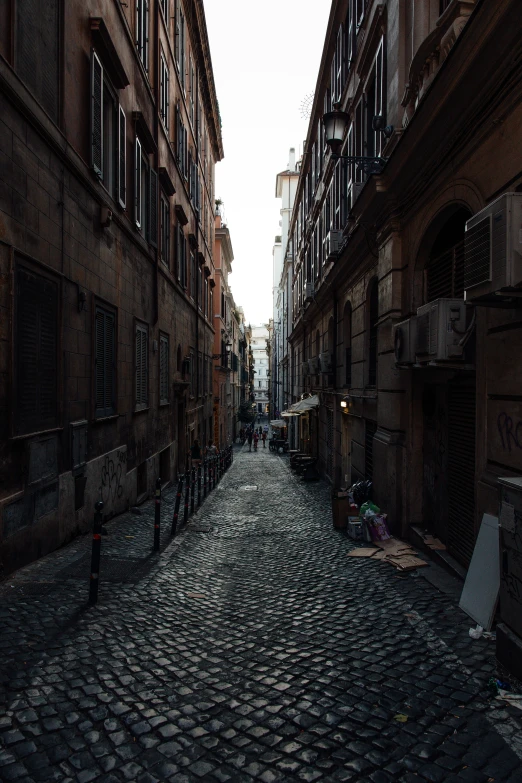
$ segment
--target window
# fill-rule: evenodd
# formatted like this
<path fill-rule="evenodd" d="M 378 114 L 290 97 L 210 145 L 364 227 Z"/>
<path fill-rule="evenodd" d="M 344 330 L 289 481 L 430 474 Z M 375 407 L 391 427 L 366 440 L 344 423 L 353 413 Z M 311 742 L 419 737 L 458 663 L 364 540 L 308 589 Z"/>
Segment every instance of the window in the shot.
<path fill-rule="evenodd" d="M 161 53 L 160 72 L 160 113 L 161 119 L 167 131 L 169 130 L 169 70 L 163 53 Z"/>
<path fill-rule="evenodd" d="M 116 398 L 115 394 L 116 384 L 116 321 L 114 312 L 96 304 L 95 313 L 95 354 L 94 383 L 95 405 L 95 418 L 101 418 L 113 415 L 116 410 Z"/>
<path fill-rule="evenodd" d="M 194 301 L 196 297 L 196 259 L 194 252 L 190 252 L 190 296 Z"/>
<path fill-rule="evenodd" d="M 191 56 L 190 59 L 190 94 L 189 98 L 190 104 L 190 120 L 193 127 L 195 126 L 195 111 L 196 89 L 196 83 L 194 65 Z"/>
<path fill-rule="evenodd" d="M 168 267 L 170 267 L 170 207 L 169 202 L 165 195 L 161 192 L 160 201 L 160 257 L 163 263 Z"/>
<path fill-rule="evenodd" d="M 164 18 L 168 26 L 169 18 L 169 0 L 160 0 L 160 7 L 162 11 Z"/>
<path fill-rule="evenodd" d="M 187 263 L 186 240 L 184 235 L 182 226 L 178 223 L 177 230 L 177 255 L 178 275 L 178 279 L 181 285 L 186 289 L 187 287 Z"/>
<path fill-rule="evenodd" d="M 49 0 L 42 5 L 34 0 L 17 0 L 15 5 L 16 13 L 15 48 L 15 66 L 18 74 L 51 117 L 56 120 L 58 115 L 59 77 L 59 16 L 61 3 L 56 0 Z"/>
<path fill-rule="evenodd" d="M 160 334 L 159 347 L 159 364 L 160 362 L 159 375 L 160 388 L 159 390 L 160 404 L 167 404 L 169 401 L 169 339 L 167 335 Z"/>
<path fill-rule="evenodd" d="M 141 410 L 146 408 L 148 404 L 148 327 L 140 323 L 136 323 L 135 340 L 135 394 L 136 410 Z"/>
<path fill-rule="evenodd" d="M 136 45 L 139 56 L 144 66 L 146 71 L 148 71 L 148 56 L 149 34 L 149 5 L 148 0 L 136 0 Z"/>
<path fill-rule="evenodd" d="M 176 13 L 175 47 L 175 54 L 179 72 L 182 89 L 185 91 L 185 21 L 183 12 L 181 7 L 181 3 L 178 2 Z"/>
<path fill-rule="evenodd" d="M 59 286 L 55 280 L 33 272 L 24 266 L 18 265 L 16 269 L 15 289 L 14 378 L 14 432 L 19 435 L 46 430 L 58 426 L 58 340 Z"/>
<path fill-rule="evenodd" d="M 156 247 L 158 239 L 158 177 L 156 171 L 149 166 L 148 158 L 144 153 L 142 144 L 138 136 L 135 140 L 135 168 L 134 172 L 135 192 L 135 222 L 136 226 L 149 243 Z"/>
<path fill-rule="evenodd" d="M 119 105 L 115 91 L 107 78 L 101 62 L 96 52 L 92 49 L 91 54 L 91 166 L 107 190 L 113 198 L 118 200 L 121 206 L 125 208 L 126 198 L 126 119 L 124 110 Z"/>
<path fill-rule="evenodd" d="M 188 139 L 187 132 L 182 120 L 179 104 L 176 107 L 176 158 L 181 172 L 185 179 L 189 179 Z"/>

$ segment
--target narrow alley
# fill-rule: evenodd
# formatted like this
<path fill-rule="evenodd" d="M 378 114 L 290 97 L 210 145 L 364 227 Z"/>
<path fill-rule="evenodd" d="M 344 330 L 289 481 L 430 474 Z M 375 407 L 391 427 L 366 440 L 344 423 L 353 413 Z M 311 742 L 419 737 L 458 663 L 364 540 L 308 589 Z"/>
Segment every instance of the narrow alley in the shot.
<path fill-rule="evenodd" d="M 469 638 L 470 620 L 457 608 L 458 598 L 436 565 L 404 576 L 385 564 L 345 556 L 355 544 L 332 526 L 326 485 L 300 483 L 290 471 L 286 457 L 264 450 L 249 454 L 247 446 L 236 450 L 233 464 L 211 496 L 175 539 L 169 539 L 175 489 L 168 490 L 162 506 L 162 549 L 152 555 L 153 506 L 142 507 L 142 514 L 127 513 L 110 522 L 102 544 L 101 584 L 98 605 L 87 608 L 90 539 L 88 535 L 17 572 L 0 587 L 1 610 L 0 779 L 10 782 L 57 781 L 72 783 L 232 781 L 308 781 L 445 781 L 521 781 L 522 742 L 517 711 L 494 700 L 487 683 L 496 673 L 493 642 Z"/>

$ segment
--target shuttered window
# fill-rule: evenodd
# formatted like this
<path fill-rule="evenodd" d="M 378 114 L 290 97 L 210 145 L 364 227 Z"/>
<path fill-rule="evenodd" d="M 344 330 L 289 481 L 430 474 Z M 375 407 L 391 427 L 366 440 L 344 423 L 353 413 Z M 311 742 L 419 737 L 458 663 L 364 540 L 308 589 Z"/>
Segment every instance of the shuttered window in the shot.
<path fill-rule="evenodd" d="M 15 67 L 19 76 L 50 116 L 56 121 L 58 115 L 59 75 L 59 0 L 46 0 L 45 4 L 37 0 L 17 0 L 15 5 L 16 13 L 15 56 Z"/>
<path fill-rule="evenodd" d="M 57 282 L 41 275 L 35 274 L 26 267 L 18 266 L 16 274 L 15 327 L 14 350 L 15 368 L 14 411 L 14 424 L 15 434 L 19 435 L 46 430 L 58 426 L 58 368 L 57 359 L 58 337 L 58 303 L 59 287 Z"/>
<path fill-rule="evenodd" d="M 167 132 L 169 128 L 169 69 L 165 57 L 162 52 L 160 63 L 160 116 Z"/>
<path fill-rule="evenodd" d="M 170 208 L 168 198 L 161 192 L 160 201 L 160 256 L 163 263 L 168 267 L 170 266 Z"/>
<path fill-rule="evenodd" d="M 157 172 L 150 168 L 149 175 L 149 182 L 148 227 L 148 240 L 153 247 L 157 247 L 158 241 L 158 179 Z"/>
<path fill-rule="evenodd" d="M 103 146 L 102 142 L 103 138 L 103 68 L 97 55 L 93 50 L 91 53 L 91 166 L 98 176 L 102 178 L 103 172 Z"/>
<path fill-rule="evenodd" d="M 146 71 L 148 71 L 148 59 L 149 37 L 149 5 L 148 0 L 137 0 L 136 5 L 136 45 L 139 56 L 144 66 Z"/>
<path fill-rule="evenodd" d="M 160 385 L 160 404 L 164 404 L 169 402 L 169 338 L 165 335 L 160 335 L 159 355 L 160 369 L 159 373 Z"/>
<path fill-rule="evenodd" d="M 182 226 L 178 224 L 177 258 L 178 262 L 178 278 L 181 285 L 185 288 L 187 288 L 187 259 L 186 240 L 184 235 Z"/>
<path fill-rule="evenodd" d="M 116 411 L 115 391 L 116 387 L 116 342 L 115 313 L 97 305 L 95 311 L 95 370 L 94 374 L 95 382 L 95 417 L 100 418 L 113 415 Z"/>
<path fill-rule="evenodd" d="M 126 203 L 126 118 L 125 113 L 120 105 L 119 110 L 118 146 L 118 199 L 121 206 L 125 209 Z"/>
<path fill-rule="evenodd" d="M 137 323 L 135 335 L 135 386 L 136 410 L 145 409 L 148 405 L 148 329 L 146 325 Z"/>

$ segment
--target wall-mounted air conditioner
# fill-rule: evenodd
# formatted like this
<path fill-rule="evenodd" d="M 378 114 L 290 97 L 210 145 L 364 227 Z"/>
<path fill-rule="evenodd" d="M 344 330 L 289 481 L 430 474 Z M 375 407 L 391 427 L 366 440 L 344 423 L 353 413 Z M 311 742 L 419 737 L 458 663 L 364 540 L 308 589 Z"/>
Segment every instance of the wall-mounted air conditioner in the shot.
<path fill-rule="evenodd" d="M 305 286 L 305 302 L 309 301 L 313 298 L 314 294 L 314 284 L 311 282 L 307 282 Z"/>
<path fill-rule="evenodd" d="M 464 277 L 465 299 L 469 301 L 501 305 L 506 297 L 522 296 L 522 193 L 505 193 L 467 221 L 465 239 L 465 266 Z"/>
<path fill-rule="evenodd" d="M 418 362 L 438 363 L 449 362 L 462 362 L 464 358 L 464 349 L 461 343 L 466 332 L 466 305 L 462 299 L 438 299 L 418 308 L 417 313 L 415 354 Z"/>
<path fill-rule="evenodd" d="M 308 360 L 309 370 L 310 375 L 315 375 L 319 374 L 320 370 L 319 363 L 320 365 L 319 358 L 315 357 Z"/>
<path fill-rule="evenodd" d="M 412 316 L 406 320 L 395 325 L 394 328 L 394 348 L 396 365 L 401 366 L 405 366 L 415 364 L 416 359 L 415 354 L 417 331 L 417 316 Z"/>
<path fill-rule="evenodd" d="M 331 230 L 326 237 L 325 250 L 325 262 L 335 261 L 342 244 L 343 238 L 342 232 L 339 230 Z"/>
<path fill-rule="evenodd" d="M 327 351 L 322 353 L 321 352 L 320 362 L 321 372 L 325 374 L 331 374 L 333 371 L 333 358 L 331 354 Z"/>

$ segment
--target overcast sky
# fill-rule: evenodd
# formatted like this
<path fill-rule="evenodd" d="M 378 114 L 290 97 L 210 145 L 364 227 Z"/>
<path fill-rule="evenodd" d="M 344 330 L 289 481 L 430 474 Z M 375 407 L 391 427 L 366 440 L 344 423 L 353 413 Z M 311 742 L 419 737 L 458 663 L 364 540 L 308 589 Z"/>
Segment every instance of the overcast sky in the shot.
<path fill-rule="evenodd" d="M 216 197 L 222 199 L 234 253 L 233 272 L 230 281 L 236 304 L 243 306 L 247 321 L 256 324 L 268 321 L 272 314 L 272 252 L 275 235 L 279 234 L 280 202 L 275 196 L 276 174 L 287 167 L 290 147 L 295 147 L 298 158 L 306 136 L 308 121 L 301 117 L 301 104 L 314 92 L 330 8 L 330 0 L 264 0 L 263 4 L 250 0 L 204 0 L 214 75 L 221 116 L 225 159 L 216 166 Z"/>

